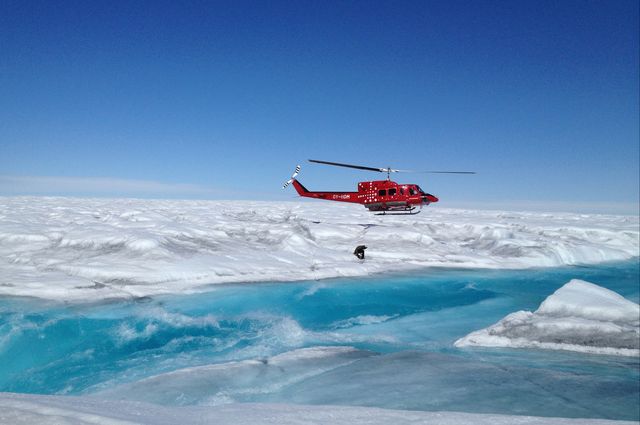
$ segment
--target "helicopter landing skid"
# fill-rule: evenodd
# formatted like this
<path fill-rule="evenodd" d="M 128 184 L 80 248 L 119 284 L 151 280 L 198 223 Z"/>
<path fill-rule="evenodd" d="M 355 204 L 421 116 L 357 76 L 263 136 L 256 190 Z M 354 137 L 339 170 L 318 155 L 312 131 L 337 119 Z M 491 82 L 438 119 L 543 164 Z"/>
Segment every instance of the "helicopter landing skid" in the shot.
<path fill-rule="evenodd" d="M 422 210 L 422 209 L 419 210 L 414 212 L 415 208 L 415 207 L 403 212 L 384 211 L 379 213 L 374 214 L 377 215 L 415 215 L 419 214 Z"/>

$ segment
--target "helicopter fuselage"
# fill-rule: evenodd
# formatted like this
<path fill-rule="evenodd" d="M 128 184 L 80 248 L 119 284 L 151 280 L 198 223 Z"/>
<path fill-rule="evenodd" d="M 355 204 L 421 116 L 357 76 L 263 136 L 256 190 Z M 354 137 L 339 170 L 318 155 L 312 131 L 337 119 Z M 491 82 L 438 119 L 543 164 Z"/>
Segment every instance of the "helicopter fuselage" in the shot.
<path fill-rule="evenodd" d="M 312 191 L 307 190 L 297 179 L 292 179 L 292 183 L 300 196 L 333 201 L 355 203 L 361 204 L 371 211 L 381 212 L 390 211 L 409 211 L 417 207 L 430 204 L 431 203 L 438 202 L 438 198 L 430 194 L 426 193 L 416 184 L 399 184 L 390 180 L 367 181 L 358 183 L 357 192 Z"/>

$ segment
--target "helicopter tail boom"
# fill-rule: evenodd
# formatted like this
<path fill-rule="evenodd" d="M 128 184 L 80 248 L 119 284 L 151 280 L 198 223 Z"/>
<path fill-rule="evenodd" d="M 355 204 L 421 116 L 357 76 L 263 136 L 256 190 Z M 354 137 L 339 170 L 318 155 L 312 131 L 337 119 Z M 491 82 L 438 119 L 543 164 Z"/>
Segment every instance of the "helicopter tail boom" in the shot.
<path fill-rule="evenodd" d="M 360 203 L 360 201 L 358 197 L 359 193 L 357 192 L 322 192 L 310 191 L 305 187 L 296 179 L 292 179 L 292 184 L 300 196 L 305 197 L 337 201 L 343 202 Z"/>

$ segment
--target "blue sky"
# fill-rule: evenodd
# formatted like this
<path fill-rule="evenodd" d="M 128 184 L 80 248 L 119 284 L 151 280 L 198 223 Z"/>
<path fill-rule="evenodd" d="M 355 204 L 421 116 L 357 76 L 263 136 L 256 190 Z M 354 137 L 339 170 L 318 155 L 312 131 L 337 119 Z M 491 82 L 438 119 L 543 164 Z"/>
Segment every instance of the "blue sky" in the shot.
<path fill-rule="evenodd" d="M 308 158 L 384 167 L 478 171 L 476 176 L 401 175 L 397 181 L 415 182 L 441 198 L 441 206 L 541 206 L 637 213 L 639 190 L 639 14 L 637 1 L 501 1 L 331 2 L 319 1 L 63 2 L 7 1 L 0 3 L 0 195 L 26 194 L 231 199 L 293 200 L 294 192 L 279 189 L 299 162 L 303 167 L 300 179 L 311 190 L 355 190 L 356 182 L 384 176 L 305 163 Z"/>

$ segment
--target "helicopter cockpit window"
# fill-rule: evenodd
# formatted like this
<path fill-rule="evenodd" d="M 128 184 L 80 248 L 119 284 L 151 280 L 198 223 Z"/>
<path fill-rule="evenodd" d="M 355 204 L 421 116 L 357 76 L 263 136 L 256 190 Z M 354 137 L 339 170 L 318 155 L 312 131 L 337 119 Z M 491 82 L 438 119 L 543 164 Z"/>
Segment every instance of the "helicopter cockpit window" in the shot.
<path fill-rule="evenodd" d="M 396 188 L 390 188 L 388 191 L 388 195 L 391 196 L 397 195 L 396 194 Z"/>
<path fill-rule="evenodd" d="M 386 196 L 386 190 L 384 189 L 380 190 L 379 189 L 378 195 L 381 196 Z"/>
<path fill-rule="evenodd" d="M 417 191 L 421 194 L 425 195 L 425 192 L 418 186 L 416 186 Z"/>
<path fill-rule="evenodd" d="M 410 195 L 415 195 L 417 194 L 416 190 L 412 187 L 410 187 L 409 190 Z"/>

